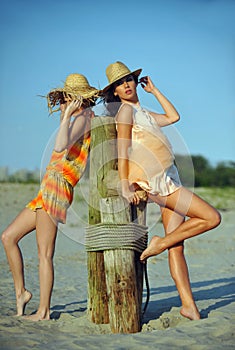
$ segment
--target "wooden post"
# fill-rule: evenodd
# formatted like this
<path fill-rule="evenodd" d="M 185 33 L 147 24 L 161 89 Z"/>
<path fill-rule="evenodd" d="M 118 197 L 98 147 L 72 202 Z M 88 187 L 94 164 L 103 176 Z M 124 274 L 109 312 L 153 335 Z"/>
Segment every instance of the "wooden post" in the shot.
<path fill-rule="evenodd" d="M 132 249 L 110 249 L 104 251 L 104 260 L 108 298 L 109 320 L 111 329 L 113 333 L 133 333 L 141 331 L 142 302 L 143 280 L 143 265 L 140 261 L 140 253 Z M 121 197 L 114 198 L 110 197 L 101 202 L 101 209 L 103 213 L 102 218 L 102 222 L 105 224 L 124 224 L 128 225 L 131 221 L 135 221 L 140 224 L 145 224 L 142 222 L 138 222 L 138 217 L 132 216 L 133 212 L 129 206 L 127 209 L 125 200 Z M 105 200 L 107 208 L 107 199 L 109 203 L 109 209 L 112 208 L 111 213 L 104 214 L 105 210 L 104 205 Z M 145 210 L 145 206 L 142 204 L 142 210 Z M 119 210 L 123 204 L 123 211 Z M 144 215 L 142 211 L 143 215 L 139 217 L 142 219 Z M 146 206 L 146 202 L 141 202 L 144 203 Z"/>
<path fill-rule="evenodd" d="M 101 196 L 105 194 L 102 186 L 104 181 L 98 181 L 105 177 L 105 173 L 110 169 L 115 169 L 116 165 L 116 152 L 112 146 L 113 142 L 116 138 L 116 133 L 115 126 L 113 123 L 113 118 L 107 117 L 97 117 L 92 120 L 91 133 L 90 169 L 90 184 L 89 207 L 89 224 L 93 225 L 101 222 L 100 206 L 99 204 Z M 108 306 L 108 300 L 106 282 L 104 264 L 104 257 L 102 251 L 96 251 L 94 252 L 87 252 L 88 284 L 88 316 L 92 322 L 99 324 L 109 323 Z M 110 139 L 109 145 L 105 144 L 105 146 L 109 146 L 114 156 L 112 159 L 108 159 L 109 155 L 108 150 L 101 151 L 108 138 Z"/>
<path fill-rule="evenodd" d="M 88 314 L 91 320 L 96 323 L 110 323 L 111 328 L 114 333 L 132 333 L 140 331 L 141 327 L 141 313 L 143 282 L 143 264 L 139 261 L 140 253 L 132 249 L 123 249 L 119 247 L 116 249 L 111 249 L 99 251 L 88 251 Z M 117 192 L 118 174 L 117 167 L 116 131 L 114 119 L 110 117 L 97 117 L 92 120 L 92 125 L 90 161 L 90 187 L 89 220 L 89 225 L 104 224 L 127 225 L 133 222 L 140 225 L 145 225 L 146 221 L 145 212 L 146 202 L 144 199 L 138 207 L 129 205 Z"/>

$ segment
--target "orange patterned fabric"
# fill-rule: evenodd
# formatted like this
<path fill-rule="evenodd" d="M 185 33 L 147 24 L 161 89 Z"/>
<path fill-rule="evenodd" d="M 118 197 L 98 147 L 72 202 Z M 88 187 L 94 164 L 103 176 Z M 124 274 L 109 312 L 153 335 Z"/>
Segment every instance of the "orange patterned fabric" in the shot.
<path fill-rule="evenodd" d="M 50 215 L 59 222 L 66 223 L 66 218 L 67 210 L 71 204 L 73 199 L 73 189 L 83 174 L 86 167 L 90 144 L 90 135 L 81 141 L 78 141 L 67 150 L 60 152 L 53 151 L 50 162 L 46 169 L 46 172 L 43 178 L 38 195 L 27 205 L 28 208 L 35 211 L 37 209 L 42 208 Z"/>

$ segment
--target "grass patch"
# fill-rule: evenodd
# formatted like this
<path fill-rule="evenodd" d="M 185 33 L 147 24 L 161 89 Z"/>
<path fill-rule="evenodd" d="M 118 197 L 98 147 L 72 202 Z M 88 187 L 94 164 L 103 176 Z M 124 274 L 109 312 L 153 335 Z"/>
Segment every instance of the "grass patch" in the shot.
<path fill-rule="evenodd" d="M 199 187 L 194 189 L 194 192 L 212 205 L 219 210 L 225 210 L 223 211 L 234 209 L 235 207 L 235 188 L 231 187 L 220 188 L 204 187 Z"/>

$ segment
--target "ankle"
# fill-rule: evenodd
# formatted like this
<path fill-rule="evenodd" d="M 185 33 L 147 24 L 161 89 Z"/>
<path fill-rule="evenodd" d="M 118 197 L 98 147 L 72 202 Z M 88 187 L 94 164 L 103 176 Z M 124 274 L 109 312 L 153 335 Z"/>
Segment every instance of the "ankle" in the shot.
<path fill-rule="evenodd" d="M 41 320 L 48 319 L 50 319 L 50 309 L 46 308 L 39 308 L 36 313 L 39 317 Z"/>
<path fill-rule="evenodd" d="M 17 293 L 16 302 L 17 314 L 15 315 L 20 316 L 22 316 L 24 313 L 25 308 L 27 304 L 30 300 L 32 298 L 32 294 L 28 291 L 25 289 L 21 294 Z"/>
<path fill-rule="evenodd" d="M 186 306 L 182 306 L 181 311 L 180 309 L 180 314 L 184 317 L 185 317 L 191 320 L 199 320 L 201 318 L 200 315 L 199 311 L 195 303 L 192 304 L 194 305 Z"/>
<path fill-rule="evenodd" d="M 22 294 L 23 296 L 26 291 L 27 293 L 27 290 L 25 288 L 25 287 L 22 288 L 17 290 L 16 293 L 16 297 L 17 299 L 22 297 Z"/>

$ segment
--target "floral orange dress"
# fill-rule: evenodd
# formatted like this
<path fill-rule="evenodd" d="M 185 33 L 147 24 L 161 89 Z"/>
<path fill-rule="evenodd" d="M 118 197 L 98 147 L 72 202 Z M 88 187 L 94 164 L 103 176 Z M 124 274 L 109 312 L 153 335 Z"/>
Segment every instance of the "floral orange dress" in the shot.
<path fill-rule="evenodd" d="M 66 218 L 67 210 L 71 204 L 73 199 L 73 189 L 85 171 L 90 147 L 90 135 L 86 134 L 81 141 L 80 139 L 69 148 L 61 152 L 53 151 L 50 162 L 46 169 L 46 172 L 41 183 L 40 189 L 36 198 L 35 198 L 25 206 L 34 211 L 40 208 L 42 208 L 50 215 L 59 222 L 64 223 L 66 222 Z"/>

